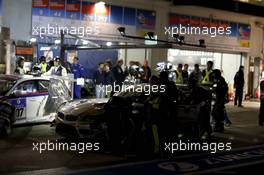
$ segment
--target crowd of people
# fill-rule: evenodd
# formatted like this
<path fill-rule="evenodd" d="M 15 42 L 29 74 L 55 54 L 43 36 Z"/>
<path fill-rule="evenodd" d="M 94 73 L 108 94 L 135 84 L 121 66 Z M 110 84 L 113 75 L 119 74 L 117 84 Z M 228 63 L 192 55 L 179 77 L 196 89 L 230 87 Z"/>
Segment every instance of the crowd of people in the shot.
<path fill-rule="evenodd" d="M 148 83 L 151 76 L 151 70 L 148 65 L 148 61 L 146 59 L 141 67 L 141 65 L 139 62 L 131 61 L 128 67 L 123 68 L 123 64 L 124 64 L 123 60 L 118 60 L 115 66 L 109 58 L 105 62 L 101 62 L 98 64 L 98 68 L 94 71 L 92 79 L 93 79 L 95 86 L 95 94 L 97 98 L 102 98 L 109 97 L 114 93 L 109 90 L 106 90 L 106 88 L 112 88 L 115 82 L 116 86 L 122 87 L 123 84 L 127 76 L 133 77 L 143 83 Z M 49 76 L 51 75 L 67 77 L 68 73 L 72 73 L 75 80 L 79 78 L 85 78 L 84 68 L 79 62 L 79 58 L 74 56 L 72 65 L 68 63 L 64 65 L 59 57 L 56 57 L 52 60 L 48 62 L 47 61 L 45 56 L 41 56 L 38 63 L 32 67 L 34 70 L 40 74 L 45 76 Z M 21 75 L 27 74 L 29 72 L 25 72 L 24 65 L 25 59 L 21 57 L 17 61 L 17 65 L 14 73 Z M 81 99 L 81 86 L 74 82 L 74 99 Z"/>
<path fill-rule="evenodd" d="M 178 64 L 177 68 L 174 72 L 176 76 L 173 81 L 176 85 L 187 84 L 191 89 L 195 89 L 197 87 L 206 87 L 214 89 L 215 97 L 215 102 L 212 108 L 212 114 L 215 126 L 215 131 L 224 131 L 224 124 L 229 125 L 231 124 L 224 105 L 229 101 L 228 90 L 228 86 L 219 69 L 213 69 L 213 62 L 208 60 L 206 69 L 201 70 L 199 64 L 195 64 L 192 72 L 189 71 L 189 64 Z M 123 60 L 118 60 L 114 66 L 110 58 L 104 62 L 100 62 L 97 69 L 93 72 L 93 79 L 95 86 L 95 96 L 98 98 L 103 98 L 112 96 L 115 90 L 114 85 L 122 87 L 127 77 L 131 77 L 139 83 L 149 83 L 157 81 L 159 77 L 153 76 L 147 60 L 146 59 L 142 65 L 138 62 L 134 61 L 130 61 L 128 67 L 124 66 Z M 37 69 L 41 75 L 46 75 L 67 76 L 69 72 L 74 75 L 74 79 L 85 78 L 84 67 L 79 62 L 79 57 L 74 57 L 72 64 L 62 65 L 62 61 L 58 56 L 49 62 L 48 63 L 43 55 L 39 60 L 39 61 L 33 69 Z M 234 85 L 235 91 L 234 106 L 243 107 L 242 103 L 243 99 L 243 92 L 245 80 L 244 79 L 244 67 L 240 66 L 234 77 Z M 27 73 L 24 68 L 25 59 L 21 57 L 22 58 L 18 58 L 17 65 L 14 73 L 22 75 Z M 81 99 L 81 87 L 75 80 L 74 84 L 74 99 Z M 261 108 L 259 116 L 259 125 L 263 126 L 264 121 L 263 116 L 264 107 L 263 109 L 264 100 L 262 99 Z M 106 88 L 112 88 L 110 90 Z"/>
<path fill-rule="evenodd" d="M 118 60 L 116 65 L 114 67 L 113 65 L 111 61 L 112 60 L 106 60 L 103 64 L 102 62 L 98 64 L 98 68 L 94 73 L 93 78 L 96 85 L 96 97 L 99 98 L 110 97 L 113 93 L 113 91 L 119 91 L 122 87 L 124 84 L 125 80 L 128 76 L 131 77 L 135 78 L 137 80 L 141 83 L 148 83 L 150 79 L 151 75 L 151 70 L 149 66 L 148 67 L 148 62 L 146 59 L 142 67 L 139 62 L 136 62 L 132 61 L 129 63 L 129 67 L 122 68 L 124 63 L 123 60 Z M 106 88 L 110 88 L 113 90 L 106 90 Z M 117 88 L 117 86 L 119 90 L 115 90 L 114 88 Z"/>

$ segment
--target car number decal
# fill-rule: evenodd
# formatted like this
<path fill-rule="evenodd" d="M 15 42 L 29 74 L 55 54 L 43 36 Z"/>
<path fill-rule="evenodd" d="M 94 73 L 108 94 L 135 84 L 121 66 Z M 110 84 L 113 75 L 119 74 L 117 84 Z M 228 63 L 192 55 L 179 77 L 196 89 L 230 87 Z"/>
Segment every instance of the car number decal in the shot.
<path fill-rule="evenodd" d="M 16 120 L 21 120 L 26 118 L 25 112 L 27 111 L 25 110 L 27 106 L 26 103 L 26 98 L 18 98 L 16 99 L 11 99 L 10 102 L 12 105 L 13 106 L 17 109 L 15 109 L 15 114 Z"/>

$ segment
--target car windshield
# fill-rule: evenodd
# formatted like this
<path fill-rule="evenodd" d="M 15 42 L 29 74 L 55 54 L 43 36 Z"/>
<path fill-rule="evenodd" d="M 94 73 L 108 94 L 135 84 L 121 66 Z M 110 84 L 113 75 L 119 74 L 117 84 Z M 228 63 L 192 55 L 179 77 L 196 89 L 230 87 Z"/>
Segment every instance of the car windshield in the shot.
<path fill-rule="evenodd" d="M 6 93 L 13 87 L 16 82 L 17 81 L 11 80 L 0 80 L 0 95 L 4 95 Z"/>

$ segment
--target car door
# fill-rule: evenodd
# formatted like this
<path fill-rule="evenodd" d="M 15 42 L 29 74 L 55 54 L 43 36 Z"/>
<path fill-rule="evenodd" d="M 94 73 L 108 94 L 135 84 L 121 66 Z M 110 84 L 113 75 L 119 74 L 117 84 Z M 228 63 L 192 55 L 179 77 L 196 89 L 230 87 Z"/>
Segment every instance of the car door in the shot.
<path fill-rule="evenodd" d="M 14 89 L 15 98 L 11 99 L 11 104 L 13 104 L 16 108 L 16 123 L 20 123 L 33 122 L 41 121 L 41 106 L 47 97 L 48 95 L 47 89 L 46 91 L 40 91 L 39 80 L 30 80 L 19 83 Z"/>

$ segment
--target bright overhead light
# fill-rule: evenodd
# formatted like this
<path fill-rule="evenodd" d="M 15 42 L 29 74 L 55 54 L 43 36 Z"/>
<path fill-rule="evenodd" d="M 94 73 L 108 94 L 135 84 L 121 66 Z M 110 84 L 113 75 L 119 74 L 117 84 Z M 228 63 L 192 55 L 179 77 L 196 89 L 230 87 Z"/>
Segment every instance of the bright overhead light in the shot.
<path fill-rule="evenodd" d="M 94 8 L 95 14 L 103 14 L 103 15 L 107 13 L 107 8 L 106 10 L 105 2 L 101 1 L 96 3 L 95 4 Z"/>
<path fill-rule="evenodd" d="M 86 40 L 82 40 L 83 45 L 87 45 L 88 43 L 88 41 Z"/>
<path fill-rule="evenodd" d="M 54 43 L 56 44 L 60 44 L 62 42 L 59 40 L 55 40 Z"/>
<path fill-rule="evenodd" d="M 30 41 L 32 43 L 34 43 L 38 40 L 35 38 L 31 38 Z"/>
<path fill-rule="evenodd" d="M 112 46 L 112 42 L 107 42 L 106 45 L 108 46 Z"/>

